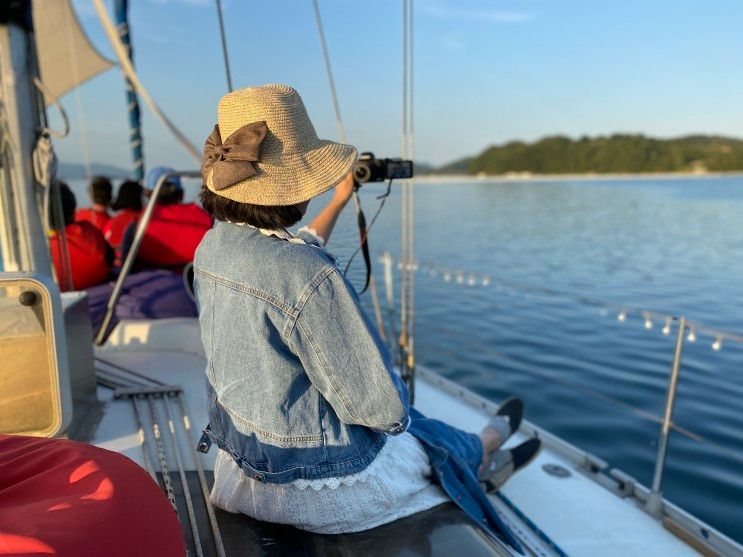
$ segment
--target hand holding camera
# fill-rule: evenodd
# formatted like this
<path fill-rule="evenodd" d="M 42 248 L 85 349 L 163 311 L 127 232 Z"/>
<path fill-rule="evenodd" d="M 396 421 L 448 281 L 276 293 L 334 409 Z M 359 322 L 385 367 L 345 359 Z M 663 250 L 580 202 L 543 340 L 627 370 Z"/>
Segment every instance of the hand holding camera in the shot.
<path fill-rule="evenodd" d="M 349 171 L 347 175 L 335 186 L 333 201 L 338 203 L 344 206 L 352 197 L 356 185 L 353 171 Z"/>
<path fill-rule="evenodd" d="M 364 152 L 359 155 L 358 160 L 354 166 L 353 170 L 353 174 L 357 187 L 368 182 L 378 182 L 395 179 L 407 179 L 413 177 L 413 162 L 410 160 L 405 160 L 398 158 L 390 159 L 392 158 L 377 159 L 372 152 Z"/>

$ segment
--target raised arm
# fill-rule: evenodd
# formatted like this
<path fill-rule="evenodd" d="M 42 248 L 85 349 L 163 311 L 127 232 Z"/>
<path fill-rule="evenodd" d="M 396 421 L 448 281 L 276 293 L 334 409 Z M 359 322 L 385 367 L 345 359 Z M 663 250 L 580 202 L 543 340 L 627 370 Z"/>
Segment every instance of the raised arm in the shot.
<path fill-rule="evenodd" d="M 321 238 L 324 244 L 327 244 L 338 217 L 340 213 L 351 198 L 354 190 L 354 181 L 352 172 L 349 172 L 346 176 L 335 188 L 333 196 L 329 203 L 313 220 L 306 228 L 310 229 L 312 232 Z"/>

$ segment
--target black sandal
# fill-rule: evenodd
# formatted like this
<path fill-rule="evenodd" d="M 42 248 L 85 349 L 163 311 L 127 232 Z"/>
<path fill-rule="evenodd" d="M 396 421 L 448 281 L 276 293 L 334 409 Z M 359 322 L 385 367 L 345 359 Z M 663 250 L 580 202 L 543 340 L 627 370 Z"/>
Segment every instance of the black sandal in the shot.
<path fill-rule="evenodd" d="M 514 474 L 524 468 L 535 459 L 541 450 L 542 446 L 541 440 L 537 438 L 531 438 L 511 449 L 496 452 L 492 456 L 488 465 L 488 469 L 481 475 L 480 480 L 485 486 L 486 492 L 494 492 L 499 490 L 506 482 Z"/>
<path fill-rule="evenodd" d="M 499 407 L 495 415 L 505 417 L 508 421 L 510 429 L 510 433 L 509 437 L 518 430 L 522 421 L 524 412 L 524 403 L 520 398 L 514 397 L 510 397 L 503 402 Z"/>
<path fill-rule="evenodd" d="M 524 413 L 524 405 L 522 400 L 515 397 L 509 398 L 500 405 L 495 416 L 491 419 L 486 427 L 491 429 L 498 433 L 499 441 L 497 445 L 490 450 L 491 453 L 498 449 L 519 429 Z M 509 432 L 501 438 L 503 428 L 501 425 L 504 418 L 508 425 Z"/>

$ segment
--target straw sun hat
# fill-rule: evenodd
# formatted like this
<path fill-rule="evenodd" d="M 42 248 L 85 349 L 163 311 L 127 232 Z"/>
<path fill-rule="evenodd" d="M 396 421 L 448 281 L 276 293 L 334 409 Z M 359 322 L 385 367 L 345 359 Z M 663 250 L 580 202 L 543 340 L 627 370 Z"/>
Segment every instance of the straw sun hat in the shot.
<path fill-rule="evenodd" d="M 258 205 L 284 206 L 303 202 L 334 187 L 351 169 L 357 155 L 355 147 L 318 138 L 298 92 L 287 85 L 269 84 L 235 91 L 224 96 L 220 101 L 218 109 L 218 123 L 206 141 L 202 169 L 204 183 L 214 193 L 235 201 Z"/>

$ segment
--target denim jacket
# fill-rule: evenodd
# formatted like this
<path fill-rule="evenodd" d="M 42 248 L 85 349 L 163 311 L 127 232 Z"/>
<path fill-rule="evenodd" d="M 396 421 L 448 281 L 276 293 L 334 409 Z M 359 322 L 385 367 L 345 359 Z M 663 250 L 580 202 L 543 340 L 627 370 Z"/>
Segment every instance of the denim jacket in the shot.
<path fill-rule="evenodd" d="M 195 283 L 202 340 L 207 360 L 210 423 L 205 432 L 203 450 L 213 442 L 232 456 L 248 476 L 260 481 L 287 483 L 299 478 L 314 479 L 346 475 L 362 471 L 374 458 L 384 444 L 387 435 L 405 432 L 410 422 L 407 389 L 393 369 L 391 356 L 360 306 L 357 295 L 338 269 L 336 260 L 322 248 L 314 235 L 300 233 L 299 239 L 282 232 L 270 236 L 253 227 L 218 221 L 200 243 L 194 259 Z"/>
<path fill-rule="evenodd" d="M 522 554 L 519 542 L 491 505 L 475 478 L 482 458 L 482 446 L 477 436 L 428 418 L 409 406 L 407 389 L 393 369 L 390 354 L 360 306 L 356 292 L 338 270 L 336 260 L 320 246 L 319 238 L 301 230 L 297 238 L 279 230 L 269 234 L 252 227 L 218 221 L 197 248 L 194 264 L 201 333 L 207 360 L 210 423 L 199 443 L 199 450 L 208 451 L 212 442 L 231 455 L 247 475 L 259 481 L 287 483 L 299 478 L 314 479 L 347 475 L 364 470 L 384 444 L 387 434 L 398 434 L 409 429 L 427 451 L 437 482 L 458 506 L 486 532 L 506 542 Z"/>

